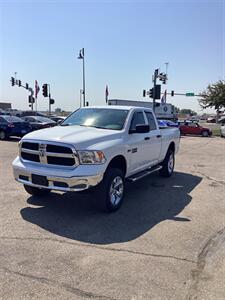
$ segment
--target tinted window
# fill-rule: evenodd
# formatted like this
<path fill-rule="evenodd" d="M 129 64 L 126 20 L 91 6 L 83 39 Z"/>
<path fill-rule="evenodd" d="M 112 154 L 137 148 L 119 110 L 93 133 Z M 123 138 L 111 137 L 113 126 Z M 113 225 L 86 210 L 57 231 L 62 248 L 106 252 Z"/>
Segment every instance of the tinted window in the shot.
<path fill-rule="evenodd" d="M 120 130 L 123 128 L 128 112 L 128 110 L 117 109 L 99 108 L 81 108 L 69 116 L 61 125 L 62 126 L 70 126 L 75 125 L 91 127 L 106 129 L 116 130 Z"/>
<path fill-rule="evenodd" d="M 4 118 L 6 121 L 11 123 L 12 122 L 23 122 L 23 120 L 21 118 L 13 116 L 7 116 L 9 115 L 5 116 L 4 117 Z"/>
<path fill-rule="evenodd" d="M 150 130 L 156 130 L 157 127 L 156 126 L 155 120 L 153 114 L 150 112 L 145 112 L 146 114 L 147 119 L 150 126 Z"/>
<path fill-rule="evenodd" d="M 131 130 L 135 130 L 136 129 L 136 125 L 145 124 L 145 120 L 144 117 L 143 112 L 135 112 L 132 119 L 130 128 Z"/>

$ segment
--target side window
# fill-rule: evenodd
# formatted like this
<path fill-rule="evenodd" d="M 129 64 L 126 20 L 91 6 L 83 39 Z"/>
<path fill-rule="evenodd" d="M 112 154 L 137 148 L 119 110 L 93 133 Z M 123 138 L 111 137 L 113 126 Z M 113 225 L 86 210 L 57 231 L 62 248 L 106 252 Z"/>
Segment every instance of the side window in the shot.
<path fill-rule="evenodd" d="M 133 130 L 135 130 L 136 126 L 136 125 L 145 124 L 145 120 L 144 117 L 143 112 L 135 112 L 132 118 L 130 129 Z"/>
<path fill-rule="evenodd" d="M 189 127 L 196 128 L 198 127 L 196 123 L 191 123 L 190 122 Z"/>
<path fill-rule="evenodd" d="M 150 128 L 150 132 L 151 130 L 155 130 L 157 129 L 154 117 L 152 113 L 150 112 L 145 112 Z"/>

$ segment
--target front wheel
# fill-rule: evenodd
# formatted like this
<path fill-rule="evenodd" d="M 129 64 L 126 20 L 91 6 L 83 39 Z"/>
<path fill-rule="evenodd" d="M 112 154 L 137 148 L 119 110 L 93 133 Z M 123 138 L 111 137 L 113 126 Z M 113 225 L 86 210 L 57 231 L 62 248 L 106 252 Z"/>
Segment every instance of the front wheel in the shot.
<path fill-rule="evenodd" d="M 203 131 L 202 134 L 203 137 L 208 137 L 209 135 L 208 131 Z"/>
<path fill-rule="evenodd" d="M 107 212 L 113 212 L 119 209 L 122 204 L 124 196 L 124 176 L 123 172 L 119 169 L 115 168 L 109 168 L 105 173 L 104 177 L 102 181 L 95 189 L 94 202 L 95 200 L 95 206 L 101 210 Z"/>
<path fill-rule="evenodd" d="M 160 175 L 164 177 L 170 177 L 173 173 L 174 169 L 175 161 L 174 151 L 170 150 L 169 149 L 164 160 L 162 164 L 162 169 L 160 171 Z"/>
<path fill-rule="evenodd" d="M 39 188 L 26 185 L 24 185 L 24 187 L 25 191 L 31 195 L 36 196 L 44 196 L 48 195 L 51 191 L 50 189 Z"/>
<path fill-rule="evenodd" d="M 7 136 L 6 135 L 5 131 L 4 130 L 0 130 L 0 140 L 5 140 Z"/>

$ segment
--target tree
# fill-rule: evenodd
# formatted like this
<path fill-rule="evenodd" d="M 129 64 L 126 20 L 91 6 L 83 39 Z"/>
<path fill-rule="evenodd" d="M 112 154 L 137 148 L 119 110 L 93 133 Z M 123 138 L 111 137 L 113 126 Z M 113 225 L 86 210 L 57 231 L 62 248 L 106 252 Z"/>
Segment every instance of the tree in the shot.
<path fill-rule="evenodd" d="M 219 80 L 219 81 L 213 84 L 208 85 L 207 89 L 201 93 L 200 94 L 201 99 L 199 99 L 199 103 L 200 105 L 203 109 L 208 108 L 213 108 L 217 110 L 217 111 L 220 109 L 225 108 L 225 81 Z"/>
<path fill-rule="evenodd" d="M 194 116 L 198 114 L 196 112 L 191 110 L 192 109 L 181 109 L 180 112 L 181 115 L 187 115 Z"/>

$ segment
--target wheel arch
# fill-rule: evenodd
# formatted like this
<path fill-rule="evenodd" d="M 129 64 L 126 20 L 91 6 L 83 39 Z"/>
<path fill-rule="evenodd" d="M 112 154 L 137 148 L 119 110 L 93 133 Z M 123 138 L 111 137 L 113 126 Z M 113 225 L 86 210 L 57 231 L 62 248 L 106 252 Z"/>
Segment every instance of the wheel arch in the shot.
<path fill-rule="evenodd" d="M 124 174 L 125 177 L 127 170 L 127 163 L 126 158 L 122 155 L 118 155 L 114 157 L 110 160 L 110 161 L 107 167 L 107 169 L 112 168 L 117 168 L 121 170 Z"/>
<path fill-rule="evenodd" d="M 167 152 L 170 150 L 174 151 L 172 152 L 175 153 L 176 148 L 175 143 L 176 142 L 172 141 L 169 146 Z"/>

